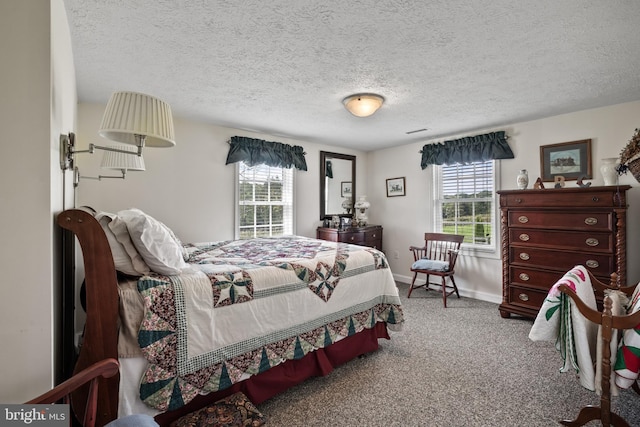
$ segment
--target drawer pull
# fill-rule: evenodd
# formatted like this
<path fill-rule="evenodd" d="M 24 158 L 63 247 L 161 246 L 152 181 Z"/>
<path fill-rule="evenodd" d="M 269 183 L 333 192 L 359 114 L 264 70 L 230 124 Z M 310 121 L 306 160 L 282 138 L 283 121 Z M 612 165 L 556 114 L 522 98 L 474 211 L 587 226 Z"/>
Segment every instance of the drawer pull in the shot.
<path fill-rule="evenodd" d="M 594 247 L 599 245 L 599 241 L 595 238 L 589 238 L 584 242 L 589 246 Z"/>
<path fill-rule="evenodd" d="M 528 217 L 523 215 L 524 216 L 519 216 L 518 219 L 519 222 L 525 224 L 523 223 L 528 223 L 529 219 Z"/>
<path fill-rule="evenodd" d="M 523 252 L 519 254 L 520 259 L 525 260 L 525 261 L 530 259 L 530 257 L 528 253 L 525 253 Z"/>
<path fill-rule="evenodd" d="M 356 240 L 355 239 L 355 236 L 351 236 L 350 239 L 352 241 Z"/>
<path fill-rule="evenodd" d="M 522 293 L 518 295 L 518 297 L 521 301 L 525 301 L 525 302 L 529 300 L 529 296 L 527 294 L 523 293 Z"/>
<path fill-rule="evenodd" d="M 374 238 L 376 238 L 377 237 L 375 233 L 371 236 Z"/>
<path fill-rule="evenodd" d="M 598 222 L 597 218 L 591 217 L 587 217 L 584 222 L 585 222 L 586 225 L 596 225 Z"/>
<path fill-rule="evenodd" d="M 592 268 L 597 268 L 599 267 L 599 263 L 595 260 L 590 260 L 592 259 L 588 260 L 587 259 L 586 263 L 585 263 L 587 267 Z"/>
<path fill-rule="evenodd" d="M 528 281 L 530 280 L 530 276 L 528 274 L 524 273 L 520 273 L 519 276 L 519 278 L 523 281 Z"/>
<path fill-rule="evenodd" d="M 531 238 L 530 237 L 528 234 L 524 233 L 519 235 L 519 239 L 522 241 L 527 241 Z"/>
<path fill-rule="evenodd" d="M 600 200 L 597 196 L 593 196 L 592 200 L 595 202 L 598 202 Z"/>
<path fill-rule="evenodd" d="M 522 203 L 523 200 L 519 198 L 517 198 L 516 197 L 515 202 L 519 204 Z"/>

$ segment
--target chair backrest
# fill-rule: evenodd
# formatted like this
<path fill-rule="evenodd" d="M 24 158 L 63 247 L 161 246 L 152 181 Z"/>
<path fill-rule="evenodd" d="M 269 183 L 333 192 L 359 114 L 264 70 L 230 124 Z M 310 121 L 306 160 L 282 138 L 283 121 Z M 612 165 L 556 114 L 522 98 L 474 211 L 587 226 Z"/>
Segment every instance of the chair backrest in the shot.
<path fill-rule="evenodd" d="M 464 239 L 464 235 L 459 235 L 443 233 L 425 233 L 425 249 L 424 256 L 432 260 L 450 261 L 449 256 L 452 250 L 457 254 Z"/>
<path fill-rule="evenodd" d="M 119 363 L 117 359 L 109 358 L 98 362 L 73 375 L 72 377 L 45 393 L 25 403 L 28 404 L 52 404 L 60 402 L 69 404 L 71 394 L 82 387 L 88 384 L 89 389 L 85 408 L 82 414 L 83 419 L 81 425 L 84 427 L 93 427 L 96 423 L 96 418 L 99 382 L 100 378 L 109 378 L 115 376 L 119 371 Z"/>

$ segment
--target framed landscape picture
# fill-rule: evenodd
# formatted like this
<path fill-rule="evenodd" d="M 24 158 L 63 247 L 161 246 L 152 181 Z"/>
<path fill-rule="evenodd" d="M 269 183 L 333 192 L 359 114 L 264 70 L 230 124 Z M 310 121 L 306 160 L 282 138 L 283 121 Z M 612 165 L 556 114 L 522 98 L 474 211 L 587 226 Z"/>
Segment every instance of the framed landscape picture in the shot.
<path fill-rule="evenodd" d="M 397 178 L 386 179 L 386 185 L 387 197 L 401 196 L 405 196 L 405 177 L 401 177 Z"/>
<path fill-rule="evenodd" d="M 554 181 L 556 176 L 562 176 L 567 180 L 576 180 L 581 177 L 588 179 L 592 179 L 591 154 L 591 139 L 580 140 L 562 143 L 540 146 L 540 160 L 541 176 L 543 181 Z"/>
<path fill-rule="evenodd" d="M 350 181 L 345 181 L 341 182 L 341 197 L 352 197 L 352 182 Z"/>

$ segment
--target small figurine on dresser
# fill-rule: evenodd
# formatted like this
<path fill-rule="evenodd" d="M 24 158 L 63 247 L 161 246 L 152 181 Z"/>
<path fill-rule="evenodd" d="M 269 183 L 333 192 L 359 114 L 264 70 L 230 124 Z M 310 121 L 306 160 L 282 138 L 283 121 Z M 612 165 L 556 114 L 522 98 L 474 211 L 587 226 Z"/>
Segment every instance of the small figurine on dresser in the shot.
<path fill-rule="evenodd" d="M 578 186 L 583 188 L 587 188 L 591 186 L 591 182 L 584 183 L 583 180 L 587 178 L 586 177 L 585 175 L 580 175 L 577 180 L 577 184 Z"/>
<path fill-rule="evenodd" d="M 561 175 L 556 175 L 554 178 L 554 188 L 561 188 L 565 187 L 565 177 Z"/>
<path fill-rule="evenodd" d="M 533 188 L 536 189 L 545 189 L 545 187 L 541 177 L 538 177 L 535 183 L 534 184 Z"/>

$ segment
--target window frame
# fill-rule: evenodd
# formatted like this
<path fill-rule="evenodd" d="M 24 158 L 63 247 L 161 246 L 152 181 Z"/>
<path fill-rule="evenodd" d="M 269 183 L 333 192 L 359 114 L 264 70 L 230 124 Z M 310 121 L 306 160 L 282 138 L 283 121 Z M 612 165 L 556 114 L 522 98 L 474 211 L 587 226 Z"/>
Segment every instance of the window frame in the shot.
<path fill-rule="evenodd" d="M 290 168 L 274 167 L 261 164 L 253 167 L 267 167 L 273 169 L 281 169 L 284 183 L 289 178 L 291 182 L 290 188 L 291 188 L 290 194 L 286 194 L 283 187 L 283 201 L 274 203 L 261 203 L 254 200 L 246 205 L 261 206 L 283 206 L 283 234 L 276 234 L 275 236 L 269 233 L 269 237 L 275 237 L 295 235 L 296 231 L 295 214 L 295 198 L 296 168 Z M 245 167 L 245 163 L 240 161 L 236 163 L 235 172 L 235 212 L 234 239 L 238 240 L 265 236 L 256 236 L 256 229 L 261 228 L 273 227 L 272 218 L 269 219 L 269 223 L 261 227 L 254 223 L 251 227 L 242 226 L 240 223 L 241 206 L 245 205 L 240 199 L 240 191 L 241 183 L 240 181 L 242 168 Z M 252 237 L 242 237 L 241 230 L 251 228 L 252 226 L 254 231 Z M 285 174 L 289 176 L 285 179 Z M 289 213 L 286 212 L 288 206 Z"/>
<path fill-rule="evenodd" d="M 463 250 L 479 253 L 496 254 L 498 249 L 498 240 L 500 235 L 499 206 L 497 195 L 498 184 L 500 181 L 500 162 L 496 160 L 487 160 L 493 163 L 493 169 L 491 197 L 476 199 L 478 198 L 461 199 L 472 201 L 490 201 L 493 207 L 490 208 L 491 216 L 489 223 L 491 231 L 489 234 L 489 244 L 470 243 L 466 241 L 462 244 Z M 443 232 L 443 219 L 441 214 L 442 210 L 444 177 L 443 179 L 443 169 L 449 165 L 433 165 L 433 197 L 434 203 L 432 212 L 433 214 L 433 227 L 436 232 Z M 475 220 L 471 222 L 471 226 L 475 229 Z M 476 163 L 486 163 L 484 162 L 473 162 Z"/>

